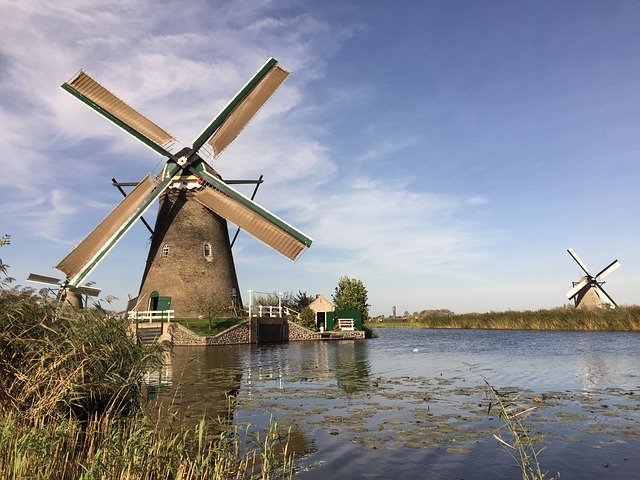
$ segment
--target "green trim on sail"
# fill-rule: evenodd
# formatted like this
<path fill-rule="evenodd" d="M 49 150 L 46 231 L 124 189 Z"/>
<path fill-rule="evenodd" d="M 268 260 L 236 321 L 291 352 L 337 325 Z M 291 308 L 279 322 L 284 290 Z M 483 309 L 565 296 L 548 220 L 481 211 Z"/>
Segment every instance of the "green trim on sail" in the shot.
<path fill-rule="evenodd" d="M 221 180 L 207 172 L 203 165 L 203 162 L 199 162 L 198 164 L 190 166 L 190 170 L 197 176 L 201 178 L 218 190 L 237 201 L 243 205 L 261 216 L 283 231 L 290 235 L 298 241 L 308 247 L 312 244 L 313 240 L 301 232 L 234 189 L 230 187 Z"/>
<path fill-rule="evenodd" d="M 173 165 L 173 167 L 170 171 L 168 176 L 156 187 L 138 209 L 116 233 L 74 278 L 69 281 L 69 284 L 77 287 L 91 272 L 98 264 L 110 251 L 120 239 L 145 212 L 150 206 L 166 189 L 172 181 L 174 176 L 182 168 L 177 165 Z"/>
<path fill-rule="evenodd" d="M 229 103 L 223 110 L 201 134 L 194 142 L 192 153 L 197 152 L 209 139 L 237 106 L 249 93 L 267 74 L 277 63 L 277 59 L 270 58 L 260 70 L 256 74 L 240 91 Z"/>
<path fill-rule="evenodd" d="M 102 107 L 85 96 L 66 82 L 60 87 L 117 125 L 161 155 L 175 160 L 175 156 L 153 141 L 141 133 L 119 119 Z"/>

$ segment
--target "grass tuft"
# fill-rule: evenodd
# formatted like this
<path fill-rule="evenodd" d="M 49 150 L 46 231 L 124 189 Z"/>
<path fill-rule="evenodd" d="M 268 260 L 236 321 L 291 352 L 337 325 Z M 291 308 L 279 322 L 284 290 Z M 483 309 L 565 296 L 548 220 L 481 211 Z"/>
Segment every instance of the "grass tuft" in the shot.
<path fill-rule="evenodd" d="M 524 419 L 535 410 L 535 406 L 529 407 L 521 403 L 518 395 L 503 394 L 494 388 L 485 380 L 486 385 L 492 400 L 488 405 L 487 416 L 494 407 L 504 422 L 503 426 L 493 436 L 506 450 L 518 464 L 522 473 L 522 480 L 546 480 L 548 472 L 542 472 L 539 459 L 542 452 L 546 447 L 537 448 L 536 443 L 530 434 L 524 423 Z M 558 474 L 548 480 L 558 479 L 560 475 Z"/>

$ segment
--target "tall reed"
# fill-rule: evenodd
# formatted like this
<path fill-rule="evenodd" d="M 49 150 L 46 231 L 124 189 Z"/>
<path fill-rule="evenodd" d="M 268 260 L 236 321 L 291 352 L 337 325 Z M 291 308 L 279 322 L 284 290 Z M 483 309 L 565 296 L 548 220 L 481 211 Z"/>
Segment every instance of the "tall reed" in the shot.
<path fill-rule="evenodd" d="M 547 473 L 542 471 L 540 463 L 540 455 L 546 447 L 537 447 L 524 422 L 525 418 L 536 409 L 535 405 L 530 407 L 522 404 L 518 395 L 509 396 L 500 392 L 494 388 L 485 380 L 486 385 L 492 400 L 489 404 L 487 414 L 494 408 L 498 411 L 499 416 L 503 419 L 504 423 L 493 436 L 507 451 L 518 464 L 522 473 L 522 480 L 545 480 Z M 548 478 L 552 480 L 559 478 L 559 474 L 555 477 Z"/>
<path fill-rule="evenodd" d="M 593 310 L 577 309 L 571 306 L 550 309 L 515 311 L 511 310 L 496 312 L 455 314 L 449 311 L 429 310 L 416 314 L 405 320 L 397 318 L 391 318 L 385 319 L 381 322 L 374 322 L 369 325 L 375 327 L 393 326 L 398 327 L 406 326 L 427 328 L 498 329 L 590 331 L 640 331 L 640 306 L 625 306 L 614 309 L 597 309 Z"/>
<path fill-rule="evenodd" d="M 263 479 L 292 476 L 292 456 L 287 450 L 288 436 L 281 433 L 274 421 L 262 440 L 247 447 L 245 435 L 228 425 L 202 420 L 195 426 L 174 425 L 171 411 L 153 420 L 139 408 L 142 376 L 161 362 L 160 346 L 140 346 L 131 337 L 126 323 L 99 308 L 81 313 L 61 311 L 47 296 L 29 289 L 11 288 L 0 278 L 0 478 L 4 480 L 72 480 L 109 480 L 117 478 L 128 480 L 181 480 L 242 478 L 258 476 Z"/>

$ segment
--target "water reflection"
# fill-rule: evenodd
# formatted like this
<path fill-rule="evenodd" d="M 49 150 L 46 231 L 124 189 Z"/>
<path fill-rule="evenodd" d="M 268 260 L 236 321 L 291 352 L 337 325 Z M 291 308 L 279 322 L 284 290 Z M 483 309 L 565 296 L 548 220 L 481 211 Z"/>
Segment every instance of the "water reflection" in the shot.
<path fill-rule="evenodd" d="M 338 386 L 347 394 L 351 394 L 365 390 L 369 387 L 371 374 L 368 358 L 368 351 L 366 343 L 358 340 L 357 342 L 333 342 L 328 345 L 329 354 L 328 359 L 331 370 L 335 371 Z"/>
<path fill-rule="evenodd" d="M 291 383 L 311 383 L 317 386 L 336 382 L 345 393 L 353 393 L 367 388 L 370 380 L 370 364 L 367 357 L 368 351 L 363 341 L 335 341 L 333 342 L 299 342 L 295 343 L 255 346 L 245 351 L 240 367 L 245 372 L 246 378 L 242 388 L 246 390 L 244 394 L 252 396 L 254 385 L 282 388 Z"/>
<path fill-rule="evenodd" d="M 297 462 L 303 470 L 298 478 L 426 478 L 474 478 L 478 472 L 486 472 L 485 478 L 512 478 L 518 475 L 517 467 L 491 437 L 501 420 L 487 416 L 486 378 L 495 388 L 521 392 L 524 405 L 537 407 L 528 422 L 549 447 L 544 454 L 544 467 L 572 478 L 597 479 L 605 462 L 616 479 L 640 470 L 640 459 L 634 454 L 640 446 L 640 383 L 637 369 L 640 352 L 639 335 L 548 332 L 402 330 L 381 332 L 376 341 L 294 342 L 288 344 L 174 349 L 169 370 L 159 376 L 158 401 L 173 405 L 190 419 L 223 417 L 237 424 L 265 425 L 272 413 L 279 422 L 294 428 L 298 451 L 309 451 L 311 439 L 317 451 Z M 226 399 L 229 394 L 238 397 L 230 410 Z M 581 458 L 573 455 L 577 443 Z M 533 396 L 544 399 L 534 403 Z"/>
<path fill-rule="evenodd" d="M 215 423 L 220 420 L 229 422 L 233 420 L 234 408 L 233 398 L 236 397 L 241 387 L 243 373 L 240 363 L 242 349 L 235 346 L 230 348 L 225 347 L 209 348 L 204 347 L 194 348 L 175 348 L 166 354 L 166 361 L 161 371 L 150 374 L 149 397 L 155 401 L 149 405 L 150 413 L 158 413 L 177 412 L 180 421 L 187 424 L 192 424 L 202 419 Z"/>

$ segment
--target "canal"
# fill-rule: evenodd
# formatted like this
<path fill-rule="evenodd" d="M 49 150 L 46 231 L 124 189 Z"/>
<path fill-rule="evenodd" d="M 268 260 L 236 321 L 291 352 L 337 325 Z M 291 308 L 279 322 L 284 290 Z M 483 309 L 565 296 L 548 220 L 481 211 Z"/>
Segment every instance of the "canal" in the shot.
<path fill-rule="evenodd" d="M 155 401 L 178 409 L 185 420 L 228 418 L 238 425 L 267 426 L 271 415 L 292 432 L 291 443 L 296 452 L 296 477 L 303 479 L 347 478 L 442 479 L 521 479 L 518 464 L 493 436 L 505 425 L 495 406 L 496 400 L 486 382 L 522 407 L 536 407 L 523 421 L 538 447 L 547 446 L 540 456 L 540 466 L 550 477 L 559 472 L 564 479 L 640 478 L 640 335 L 631 333 L 391 329 L 380 329 L 378 339 L 362 341 L 302 342 L 256 346 L 175 347 L 164 370 L 155 376 Z M 229 395 L 236 399 L 229 405 Z"/>

